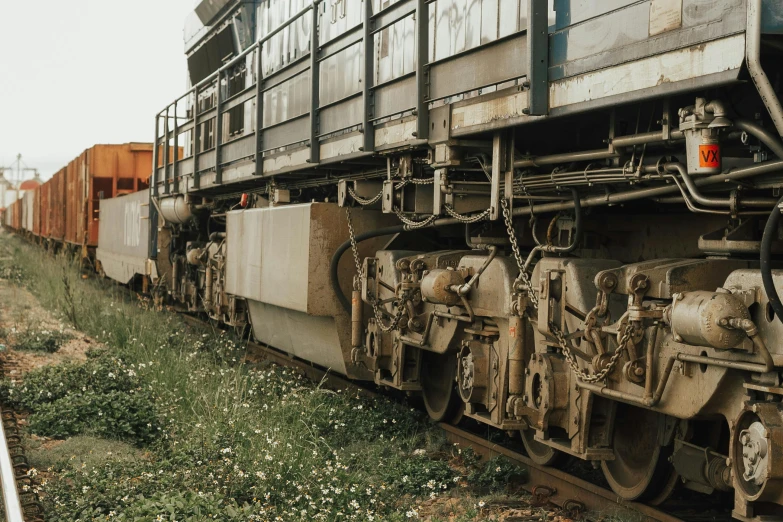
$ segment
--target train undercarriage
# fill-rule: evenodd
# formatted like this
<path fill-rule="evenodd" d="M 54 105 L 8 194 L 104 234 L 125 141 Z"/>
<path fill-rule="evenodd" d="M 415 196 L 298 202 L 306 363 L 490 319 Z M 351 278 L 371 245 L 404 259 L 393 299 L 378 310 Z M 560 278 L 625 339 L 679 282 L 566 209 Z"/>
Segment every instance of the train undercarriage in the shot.
<path fill-rule="evenodd" d="M 440 59 L 413 45 L 417 67 L 397 80 L 417 89 L 413 101 L 392 116 L 356 117 L 348 103 L 382 114 L 393 83 L 369 84 L 340 100 L 317 82 L 315 71 L 341 52 L 342 37 L 365 49 L 365 72 L 384 65 L 382 32 L 407 19 L 426 42 L 428 1 L 417 0 L 367 8 L 364 19 L 336 37 L 329 32 L 342 19 L 339 11 L 312 6 L 313 26 L 322 23 L 310 46 L 311 93 L 305 109 L 288 120 L 267 122 L 269 108 L 249 105 L 262 129 L 234 126 L 235 109 L 276 89 L 307 69 L 307 53 L 265 73 L 266 86 L 251 79 L 252 46 L 158 116 L 152 197 L 159 224 L 149 238 L 162 298 L 241 330 L 249 326 L 256 340 L 354 379 L 418 395 L 434 421 L 475 421 L 519 437 L 535 462 L 556 467 L 571 457 L 594 463 L 620 498 L 660 504 L 679 488 L 734 498 L 734 518 L 747 521 L 780 520 L 783 514 L 783 307 L 777 293 L 783 285 L 783 241 L 779 224 L 783 181 L 783 109 L 777 99 L 781 75 L 779 35 L 765 36 L 763 71 L 760 65 L 759 2 L 722 2 L 703 12 L 680 10 L 704 25 L 670 29 L 672 38 L 705 38 L 704 43 L 624 62 L 610 54 L 564 65 L 586 73 L 552 80 L 563 72 L 545 52 L 543 81 L 531 61 L 521 75 L 482 68 L 481 59 L 502 60 L 507 47 L 524 40 L 529 58 L 541 50 L 534 28 L 548 27 L 532 1 L 528 29 L 493 41 L 490 55 L 471 51 Z M 461 89 L 467 59 L 480 74 L 504 80 Z M 217 142 L 205 146 L 207 123 L 216 127 Z M 279 36 L 276 29 L 257 40 L 260 49 Z M 290 18 L 293 25 L 310 14 L 305 7 Z M 556 28 L 591 21 L 557 20 Z M 179 157 L 180 138 L 192 150 Z M 332 123 L 341 115 L 351 122 L 346 127 Z M 550 51 L 558 40 L 550 22 Z"/>
<path fill-rule="evenodd" d="M 618 129 L 673 117 L 660 104 L 650 103 L 627 114 L 612 110 L 607 121 L 609 147 L 600 159 L 583 160 L 581 151 L 531 157 L 525 130 L 497 132 L 487 141 L 445 144 L 428 154 L 405 153 L 385 158 L 387 168 L 330 184 L 292 179 L 236 196 L 162 200 L 158 268 L 167 245 L 170 270 L 169 297 L 230 326 L 252 324 L 257 338 L 347 375 L 422 396 L 429 415 L 438 422 L 471 419 L 520 436 L 532 459 L 551 466 L 570 456 L 599 464 L 612 488 L 623 498 L 661 503 L 678 486 L 705 493 L 735 491 L 737 518 L 779 515 L 783 426 L 781 373 L 783 326 L 764 288 L 758 257 L 764 224 L 778 202 L 771 196 L 783 161 L 765 158 L 766 144 L 779 148 L 778 139 L 757 123 L 729 116 L 721 101 L 700 99 L 679 111 L 681 124 L 667 131 L 650 124 L 643 133 L 625 134 Z M 703 168 L 689 155 L 690 139 L 703 147 L 706 135 L 721 157 L 719 166 Z M 253 293 L 253 284 L 277 276 L 276 297 Z M 292 257 L 310 251 L 307 267 L 279 265 Z M 304 329 L 282 342 L 274 327 Z M 257 256 L 273 269 L 241 267 Z M 270 231 L 278 218 L 290 226 L 281 236 Z M 283 303 L 304 285 L 305 301 Z M 309 227 L 302 243 L 283 238 Z M 500 181 L 499 201 L 492 201 L 493 183 Z M 275 236 L 253 247 L 255 234 Z M 783 285 L 783 272 L 773 271 L 775 286 Z M 776 234 L 769 248 L 779 253 L 780 240 Z M 277 249 L 280 255 L 263 255 L 264 248 Z M 322 335 L 336 340 L 317 346 Z"/>

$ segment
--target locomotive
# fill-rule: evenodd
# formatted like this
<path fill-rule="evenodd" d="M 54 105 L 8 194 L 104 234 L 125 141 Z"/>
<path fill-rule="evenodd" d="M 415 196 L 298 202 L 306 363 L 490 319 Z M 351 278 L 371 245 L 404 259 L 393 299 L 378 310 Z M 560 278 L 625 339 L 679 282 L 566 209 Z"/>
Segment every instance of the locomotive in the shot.
<path fill-rule="evenodd" d="M 677 488 L 734 497 L 733 517 L 745 521 L 779 520 L 783 513 L 783 321 L 780 218 L 783 165 L 783 6 L 774 0 L 202 0 L 185 23 L 190 88 L 156 115 L 150 191 L 103 204 L 97 256 L 116 278 L 145 277 L 164 299 L 238 329 L 251 326 L 254 339 L 356 380 L 419 395 L 436 421 L 472 420 L 518 436 L 534 462 L 556 466 L 568 457 L 593 462 L 620 498 L 660 504 Z"/>

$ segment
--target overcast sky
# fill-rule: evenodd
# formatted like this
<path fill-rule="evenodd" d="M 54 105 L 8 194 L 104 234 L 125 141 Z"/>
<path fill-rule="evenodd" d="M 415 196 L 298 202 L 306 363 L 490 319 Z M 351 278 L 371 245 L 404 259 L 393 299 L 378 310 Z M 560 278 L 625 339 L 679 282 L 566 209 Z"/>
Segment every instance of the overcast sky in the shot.
<path fill-rule="evenodd" d="M 45 180 L 88 147 L 98 143 L 123 143 L 133 141 L 152 141 L 154 114 L 186 90 L 186 62 L 184 54 L 183 31 L 185 17 L 195 6 L 195 0 L 0 0 L 0 166 L 9 166 L 20 152 L 27 166 L 38 168 Z"/>

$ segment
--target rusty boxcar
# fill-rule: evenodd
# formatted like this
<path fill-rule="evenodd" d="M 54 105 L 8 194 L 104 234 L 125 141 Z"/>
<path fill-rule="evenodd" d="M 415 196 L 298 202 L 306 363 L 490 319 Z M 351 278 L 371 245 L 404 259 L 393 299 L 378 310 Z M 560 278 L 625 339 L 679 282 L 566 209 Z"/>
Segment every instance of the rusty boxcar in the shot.
<path fill-rule="evenodd" d="M 118 195 L 132 193 L 146 188 L 152 165 L 152 144 L 128 143 L 119 145 L 96 145 L 86 150 L 69 164 L 65 170 L 67 200 L 69 204 L 65 214 L 65 242 L 74 245 L 84 246 L 92 249 L 98 245 L 98 231 L 101 200 L 112 198 Z"/>

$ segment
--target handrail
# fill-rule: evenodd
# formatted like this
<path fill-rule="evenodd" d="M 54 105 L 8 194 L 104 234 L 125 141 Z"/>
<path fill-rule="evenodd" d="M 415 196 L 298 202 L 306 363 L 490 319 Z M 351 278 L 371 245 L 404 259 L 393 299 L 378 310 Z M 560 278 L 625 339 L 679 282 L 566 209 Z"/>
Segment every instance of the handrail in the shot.
<path fill-rule="evenodd" d="M 8 447 L 4 423 L 0 421 L 0 482 L 2 486 L 2 492 L 5 509 L 6 522 L 24 522 L 23 512 L 17 486 L 16 478 L 12 461 Z"/>
<path fill-rule="evenodd" d="M 219 68 L 219 69 L 200 81 L 189 89 L 182 95 L 177 98 L 170 104 L 166 105 L 166 109 L 161 110 L 158 114 L 159 116 L 167 109 L 195 91 L 217 79 L 224 71 L 235 65 L 241 60 L 275 36 L 311 10 L 317 7 L 323 0 L 315 0 L 310 4 L 303 8 L 285 22 L 274 29 L 268 34 L 248 47 L 238 55 Z"/>

